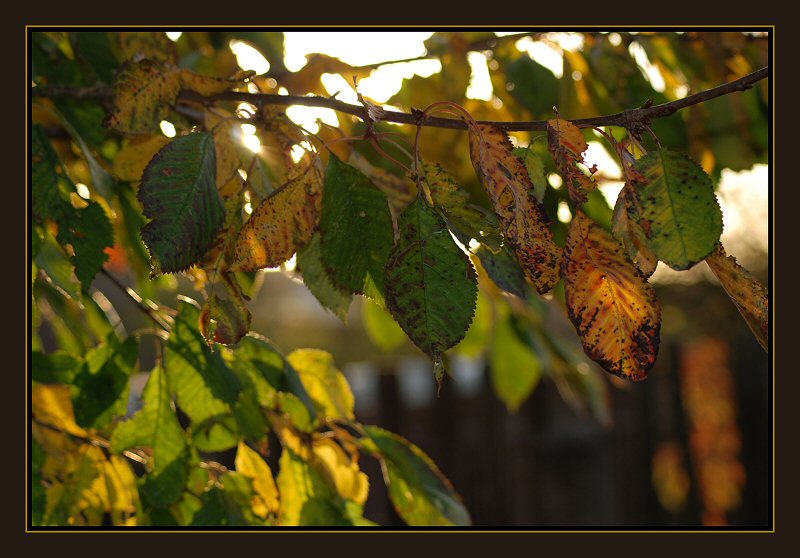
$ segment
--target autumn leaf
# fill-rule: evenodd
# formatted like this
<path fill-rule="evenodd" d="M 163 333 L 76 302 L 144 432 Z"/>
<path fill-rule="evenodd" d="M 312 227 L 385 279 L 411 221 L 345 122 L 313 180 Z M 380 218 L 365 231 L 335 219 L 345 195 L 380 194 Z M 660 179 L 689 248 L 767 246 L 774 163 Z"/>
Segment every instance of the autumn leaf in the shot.
<path fill-rule="evenodd" d="M 179 72 L 175 69 L 166 67 L 148 59 L 137 62 L 130 62 L 124 65 L 114 84 L 113 110 L 105 122 L 107 126 L 125 134 L 136 135 L 158 132 L 160 128 L 160 122 L 166 118 L 180 91 Z"/>
<path fill-rule="evenodd" d="M 762 285 L 745 269 L 739 265 L 733 256 L 728 256 L 720 243 L 710 257 L 706 258 L 706 262 L 714 273 L 750 328 L 759 343 L 765 351 L 769 351 L 769 301 L 767 289 Z"/>
<path fill-rule="evenodd" d="M 588 147 L 582 132 L 573 124 L 567 120 L 557 118 L 547 121 L 547 127 L 548 147 L 568 189 L 571 199 L 577 204 L 584 204 L 587 200 L 587 194 L 596 188 L 596 183 L 582 172 L 577 163 L 584 163 L 583 154 Z"/>
<path fill-rule="evenodd" d="M 113 170 L 116 177 L 120 180 L 135 182 L 139 182 L 146 167 L 153 157 L 171 140 L 162 134 L 154 134 L 154 135 L 138 137 L 131 139 L 115 156 L 113 162 Z"/>
<path fill-rule="evenodd" d="M 658 351 L 661 320 L 661 310 L 653 289 L 626 257 L 622 245 L 579 210 L 571 224 L 567 240 L 562 270 L 568 314 L 582 341 L 585 352 L 609 372 L 634 381 L 643 380 L 653 365 Z"/>
<path fill-rule="evenodd" d="M 247 71 L 240 71 L 228 78 L 211 77 L 198 74 L 187 69 L 180 69 L 180 83 L 182 88 L 188 90 L 193 91 L 204 96 L 210 96 L 215 95 L 244 86 L 248 80 L 254 76 L 255 72 L 251 70 Z"/>
<path fill-rule="evenodd" d="M 628 257 L 640 271 L 645 278 L 649 278 L 654 272 L 658 263 L 658 258 L 648 247 L 646 233 L 639 222 L 629 217 L 629 212 L 636 214 L 636 210 L 628 210 L 632 205 L 638 202 L 627 184 L 620 192 L 614 208 L 612 223 L 612 233 L 624 246 Z"/>
<path fill-rule="evenodd" d="M 162 32 L 149 32 L 120 32 L 116 33 L 117 40 L 116 45 L 120 52 L 120 60 L 124 60 L 148 58 L 155 61 L 168 62 L 177 62 L 177 49 L 175 43 L 167 37 L 166 33 Z"/>
<path fill-rule="evenodd" d="M 538 203 L 534 195 L 533 186 L 523 163 L 513 155 L 512 145 L 503 131 L 489 124 L 469 124 L 470 152 L 473 165 L 487 192 L 500 221 L 505 240 L 513 249 L 526 277 L 541 295 L 550 290 L 558 280 L 561 251 L 554 242 L 548 226 L 549 220 L 542 205 Z"/>
<path fill-rule="evenodd" d="M 318 226 L 322 204 L 322 178 L 315 165 L 311 164 L 303 174 L 272 194 L 257 207 L 238 235 L 234 250 L 234 261 L 230 268 L 235 271 L 253 271 L 266 267 L 276 267 L 287 260 L 310 241 Z"/>
<path fill-rule="evenodd" d="M 251 314 L 245 303 L 243 293 L 235 277 L 225 272 L 215 286 L 211 294 L 202 308 L 199 326 L 202 334 L 210 344 L 217 342 L 226 345 L 236 344 L 250 330 Z"/>

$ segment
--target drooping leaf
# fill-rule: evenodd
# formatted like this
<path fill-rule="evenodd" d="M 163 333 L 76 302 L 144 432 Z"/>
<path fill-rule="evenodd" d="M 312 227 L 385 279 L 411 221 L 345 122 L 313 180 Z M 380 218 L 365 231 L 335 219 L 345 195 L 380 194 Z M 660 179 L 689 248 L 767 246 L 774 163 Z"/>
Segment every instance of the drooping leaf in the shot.
<path fill-rule="evenodd" d="M 727 256 L 722 244 L 719 244 L 711 256 L 706 258 L 706 262 L 712 270 L 747 323 L 759 343 L 765 351 L 769 351 L 769 299 L 767 289 L 756 280 L 748 271 L 738 264 L 734 256 Z"/>
<path fill-rule="evenodd" d="M 163 148 L 146 167 L 138 193 L 145 216 L 154 219 L 142 228 L 141 235 L 151 254 L 151 264 L 155 273 L 163 272 L 170 273 L 185 270 L 198 261 L 211 246 L 225 218 L 225 207 L 216 187 L 214 142 L 211 133 L 197 132 L 176 138 Z"/>
<path fill-rule="evenodd" d="M 454 177 L 448 173 L 439 165 L 425 164 L 423 170 L 435 206 L 443 212 L 449 224 L 462 234 L 476 240 L 490 248 L 494 253 L 501 249 L 502 240 L 496 216 L 483 208 L 469 202 L 469 193 L 460 188 Z"/>
<path fill-rule="evenodd" d="M 316 232 L 303 250 L 297 253 L 297 266 L 303 277 L 303 281 L 309 290 L 323 306 L 331 311 L 345 323 L 347 323 L 348 311 L 353 298 L 352 294 L 343 291 L 333 283 L 324 266 L 322 260 L 320 235 Z"/>
<path fill-rule="evenodd" d="M 513 150 L 514 155 L 523 162 L 533 186 L 534 195 L 539 203 L 543 202 L 545 193 L 547 188 L 547 181 L 544 164 L 539 156 L 535 153 L 530 148 L 518 147 Z"/>
<path fill-rule="evenodd" d="M 401 235 L 391 254 L 386 268 L 386 304 L 392 315 L 416 346 L 432 358 L 437 375 L 440 379 L 443 353 L 463 338 L 473 317 L 477 292 L 477 284 L 475 272 L 469 259 L 452 239 L 444 221 L 423 199 L 417 199 L 401 214 L 397 224 Z"/>
<path fill-rule="evenodd" d="M 265 518 L 270 514 L 276 514 L 279 509 L 279 496 L 271 470 L 261 456 L 241 441 L 238 446 L 235 462 L 236 471 L 241 474 L 252 479 L 254 494 L 252 505 L 253 511 L 256 515 Z"/>
<path fill-rule="evenodd" d="M 367 335 L 372 343 L 384 352 L 391 352 L 403 345 L 407 338 L 405 333 L 392 316 L 385 310 L 370 301 L 366 300 L 362 306 L 362 318 Z"/>
<path fill-rule="evenodd" d="M 287 361 L 299 376 L 319 415 L 324 418 L 348 420 L 354 420 L 354 398 L 346 379 L 342 372 L 335 368 L 332 355 L 325 351 L 314 349 L 298 349 L 287 355 Z"/>
<path fill-rule="evenodd" d="M 582 132 L 570 121 L 557 118 L 548 121 L 547 126 L 548 147 L 567 187 L 571 199 L 578 205 L 586 202 L 588 193 L 594 190 L 597 185 L 592 179 L 585 175 L 577 165 L 579 163 L 584 163 L 583 154 L 588 147 Z"/>
<path fill-rule="evenodd" d="M 235 345 L 250 330 L 251 314 L 245 303 L 241 288 L 233 275 L 225 272 L 212 289 L 212 293 L 204 305 L 200 315 L 200 330 L 204 338 L 211 344 L 216 342 L 228 345 Z"/>
<path fill-rule="evenodd" d="M 719 240 L 723 228 L 721 211 L 710 180 L 701 167 L 685 155 L 665 149 L 652 151 L 636 161 L 633 167 L 640 177 L 633 182 L 638 204 L 631 204 L 628 217 L 637 221 L 646 233 L 648 246 L 659 259 L 676 270 L 688 269 L 711 254 Z"/>
<path fill-rule="evenodd" d="M 149 472 L 143 486 L 142 492 L 153 505 L 163 507 L 171 504 L 179 498 L 188 479 L 190 455 L 184 432 L 171 406 L 170 389 L 165 372 L 158 366 L 152 372 L 143 393 L 143 408 L 132 418 L 119 424 L 111 438 L 111 450 L 117 453 L 138 446 L 146 446 L 152 448 L 152 456 L 148 463 Z"/>
<path fill-rule="evenodd" d="M 363 426 L 370 439 L 361 441 L 367 450 L 374 452 L 381 460 L 390 498 L 397 512 L 409 526 L 423 526 L 446 525 L 467 526 L 471 525 L 471 519 L 459 496 L 453 489 L 449 481 L 439 470 L 429 457 L 417 447 L 401 437 L 375 426 Z"/>
<path fill-rule="evenodd" d="M 178 70 L 147 59 L 136 62 L 129 62 L 124 65 L 114 84 L 113 109 L 106 122 L 107 126 L 125 134 L 136 135 L 159 132 L 160 122 L 166 118 L 180 91 L 180 82 Z"/>
<path fill-rule="evenodd" d="M 321 190 L 321 176 L 314 165 L 310 165 L 303 174 L 272 194 L 257 207 L 238 235 L 234 249 L 235 257 L 231 269 L 235 271 L 253 271 L 266 267 L 276 267 L 287 260 L 310 241 L 318 226 L 323 196 Z"/>
<path fill-rule="evenodd" d="M 628 207 L 637 202 L 627 186 L 621 190 L 614 208 L 612 224 L 612 234 L 624 245 L 628 257 L 640 271 L 645 278 L 649 278 L 657 268 L 658 258 L 647 245 L 647 237 L 641 225 L 635 220 L 630 218 Z M 636 213 L 635 209 L 631 211 Z"/>
<path fill-rule="evenodd" d="M 237 378 L 224 362 L 219 352 L 209 347 L 199 330 L 200 310 L 194 301 L 181 297 L 178 304 L 178 312 L 165 348 L 164 365 L 171 389 L 176 394 L 178 404 L 194 424 L 200 424 L 213 417 L 228 414 L 238 398 L 240 390 L 240 383 Z"/>
<path fill-rule="evenodd" d="M 505 133 L 491 124 L 470 125 L 470 152 L 473 165 L 484 186 L 498 216 L 506 242 L 512 247 L 527 278 L 536 288 L 539 293 L 546 293 L 558 280 L 561 251 L 554 242 L 548 226 L 549 220 L 541 204 L 537 202 L 533 190 L 533 186 L 523 163 L 513 155 L 512 146 Z"/>
<path fill-rule="evenodd" d="M 366 295 L 380 304 L 384 304 L 384 277 L 386 264 L 394 237 L 392 222 L 386 195 L 375 187 L 366 176 L 352 166 L 342 162 L 335 156 L 330 156 L 326 172 L 320 226 L 322 259 L 334 283 L 349 292 Z"/>
<path fill-rule="evenodd" d="M 147 165 L 153 158 L 171 140 L 162 134 L 153 134 L 155 135 L 137 137 L 130 140 L 115 156 L 113 162 L 113 172 L 118 179 L 137 183 L 142 179 L 142 175 Z"/>
<path fill-rule="evenodd" d="M 75 377 L 74 384 L 76 391 L 73 395 L 73 401 L 77 423 L 87 427 L 103 428 L 115 418 L 126 415 L 129 392 L 129 380 L 138 356 L 138 343 L 135 337 L 131 336 L 121 342 L 113 332 L 107 336 L 105 343 L 95 348 L 86 355 L 86 364 Z"/>
<path fill-rule="evenodd" d="M 511 316 L 496 323 L 492 342 L 490 372 L 493 387 L 496 394 L 506 405 L 510 412 L 516 412 L 520 406 L 530 395 L 539 383 L 542 372 L 542 368 L 540 360 L 529 343 L 523 340 L 515 327 Z"/>
<path fill-rule="evenodd" d="M 570 226 L 562 270 L 568 314 L 580 337 L 587 355 L 613 374 L 635 381 L 644 379 L 654 363 L 658 351 L 661 320 L 661 310 L 652 287 L 626 257 L 622 245 L 579 210 Z"/>
<path fill-rule="evenodd" d="M 180 74 L 180 80 L 181 88 L 193 91 L 204 96 L 210 96 L 241 87 L 251 78 L 255 75 L 255 71 L 240 71 L 228 78 L 222 78 L 206 76 L 193 72 L 187 69 L 181 69 Z"/>

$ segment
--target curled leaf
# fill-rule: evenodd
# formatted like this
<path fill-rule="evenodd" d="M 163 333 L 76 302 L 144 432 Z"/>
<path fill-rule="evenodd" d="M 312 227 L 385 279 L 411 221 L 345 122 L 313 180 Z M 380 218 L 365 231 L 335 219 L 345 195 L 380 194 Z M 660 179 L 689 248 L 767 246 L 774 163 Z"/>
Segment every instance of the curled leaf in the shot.
<path fill-rule="evenodd" d="M 579 210 L 571 224 L 567 240 L 562 271 L 568 313 L 581 339 L 585 352 L 610 373 L 635 381 L 642 380 L 653 365 L 658 351 L 661 320 L 661 309 L 652 287 L 626 257 L 622 245 Z"/>
<path fill-rule="evenodd" d="M 769 326 L 769 302 L 767 290 L 748 271 L 738 264 L 734 256 L 727 256 L 722 244 L 719 244 L 713 253 L 706 261 L 739 311 L 763 349 L 768 352 Z"/>
<path fill-rule="evenodd" d="M 505 240 L 513 249 L 526 277 L 536 288 L 540 294 L 549 291 L 558 280 L 561 251 L 554 242 L 548 226 L 549 220 L 542 205 L 535 198 L 533 186 L 523 163 L 513 155 L 512 145 L 503 131 L 489 124 L 470 124 L 470 150 L 472 162 L 492 202 L 495 212 L 499 216 Z"/>
<path fill-rule="evenodd" d="M 235 277 L 227 273 L 221 275 L 221 289 L 215 289 L 204 305 L 200 315 L 200 331 L 210 345 L 216 342 L 226 345 L 236 344 L 250 330 L 251 314 L 245 303 L 243 294 Z"/>
<path fill-rule="evenodd" d="M 583 154 L 589 147 L 580 129 L 567 120 L 557 118 L 547 121 L 547 127 L 548 147 L 568 189 L 571 199 L 577 204 L 584 204 L 587 200 L 587 194 L 596 188 L 596 183 L 582 172 L 577 163 L 584 163 Z"/>
<path fill-rule="evenodd" d="M 612 223 L 612 234 L 624 244 L 628 257 L 640 271 L 645 278 L 649 278 L 654 272 L 658 263 L 658 257 L 648 248 L 646 234 L 639 222 L 629 217 L 629 213 L 636 211 L 627 209 L 633 204 L 637 203 L 628 186 L 621 190 L 614 208 Z"/>

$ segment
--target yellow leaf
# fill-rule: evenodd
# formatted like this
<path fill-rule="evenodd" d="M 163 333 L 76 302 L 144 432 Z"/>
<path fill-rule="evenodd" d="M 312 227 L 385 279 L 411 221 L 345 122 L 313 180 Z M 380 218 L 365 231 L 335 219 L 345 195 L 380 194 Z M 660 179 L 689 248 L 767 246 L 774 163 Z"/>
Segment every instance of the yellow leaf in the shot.
<path fill-rule="evenodd" d="M 272 513 L 277 513 L 279 508 L 279 496 L 271 469 L 258 453 L 247 446 L 244 442 L 240 441 L 238 447 L 235 463 L 236 471 L 253 480 L 253 487 L 256 495 L 253 510 L 257 515 L 263 518 Z"/>
<path fill-rule="evenodd" d="M 198 93 L 204 96 L 210 96 L 215 95 L 244 86 L 247 81 L 255 75 L 255 71 L 240 71 L 229 78 L 225 78 L 211 77 L 198 74 L 187 69 L 180 70 L 180 77 L 181 87 Z"/>
<path fill-rule="evenodd" d="M 577 164 L 584 163 L 583 154 L 589 146 L 579 128 L 567 120 L 557 118 L 547 121 L 548 147 L 568 189 L 569 195 L 576 204 L 581 204 L 587 201 L 587 194 L 596 188 L 596 183 L 590 178 L 584 174 Z"/>
<path fill-rule="evenodd" d="M 165 136 L 160 134 L 158 135 L 144 136 L 139 138 L 134 138 L 118 152 L 113 161 L 113 170 L 116 177 L 120 180 L 134 182 L 140 182 L 144 170 L 147 165 L 152 159 L 170 140 Z"/>
<path fill-rule="evenodd" d="M 328 418 L 354 420 L 354 398 L 346 379 L 344 375 L 335 367 L 332 355 L 325 351 L 313 349 L 298 349 L 289 354 L 287 359 L 290 364 L 297 372 L 304 386 L 320 415 Z"/>
<path fill-rule="evenodd" d="M 266 267 L 275 267 L 286 261 L 309 242 L 318 226 L 320 216 L 322 195 L 322 176 L 315 165 L 311 164 L 303 174 L 272 194 L 261 203 L 239 233 L 234 249 L 234 261 L 231 266 L 232 271 L 253 271 Z"/>
<path fill-rule="evenodd" d="M 82 428 L 76 424 L 73 409 L 69 386 L 58 384 L 35 384 L 32 389 L 31 400 L 33 414 L 36 420 L 77 436 L 87 437 L 88 433 Z"/>
<path fill-rule="evenodd" d="M 234 178 L 242 163 L 239 151 L 241 147 L 241 126 L 232 116 L 221 116 L 212 112 L 207 112 L 205 116 L 205 126 L 213 132 L 216 158 L 216 181 L 218 189 L 222 190 L 229 181 Z"/>
<path fill-rule="evenodd" d="M 133 135 L 159 132 L 160 122 L 166 118 L 180 91 L 179 73 L 176 68 L 163 65 L 145 59 L 138 62 L 130 62 L 125 64 L 114 85 L 113 110 L 106 121 L 106 125 L 120 132 Z"/>
<path fill-rule="evenodd" d="M 532 184 L 523 163 L 513 155 L 512 145 L 503 131 L 492 125 L 470 123 L 470 153 L 473 164 L 500 220 L 504 238 L 513 249 L 526 277 L 542 294 L 550 290 L 558 280 L 561 251 L 554 242 L 548 226 L 549 220 L 542 205 L 535 198 Z"/>
<path fill-rule="evenodd" d="M 360 471 L 357 461 L 353 460 L 332 438 L 320 438 L 313 441 L 313 453 L 319 460 L 318 464 L 322 467 L 340 495 L 346 499 L 352 500 L 359 504 L 363 505 L 367 498 L 369 490 L 369 483 L 367 475 Z"/>
<path fill-rule="evenodd" d="M 578 211 L 570 226 L 566 245 L 562 272 L 565 288 L 565 296 L 568 313 L 582 341 L 585 352 L 609 372 L 631 380 L 643 380 L 653 365 L 658 351 L 661 320 L 661 309 L 652 287 L 626 257 L 622 245 L 582 213 Z"/>
<path fill-rule="evenodd" d="M 753 278 L 749 272 L 738 264 L 734 256 L 727 256 L 721 243 L 706 261 L 745 320 L 764 351 L 768 351 L 769 323 L 769 300 L 766 288 Z"/>
<path fill-rule="evenodd" d="M 170 40 L 164 32 L 120 32 L 116 33 L 117 41 L 117 45 L 121 53 L 123 60 L 129 60 L 134 58 L 139 59 L 145 58 L 156 61 L 164 61 L 175 62 L 177 59 L 177 49 L 174 42 Z"/>

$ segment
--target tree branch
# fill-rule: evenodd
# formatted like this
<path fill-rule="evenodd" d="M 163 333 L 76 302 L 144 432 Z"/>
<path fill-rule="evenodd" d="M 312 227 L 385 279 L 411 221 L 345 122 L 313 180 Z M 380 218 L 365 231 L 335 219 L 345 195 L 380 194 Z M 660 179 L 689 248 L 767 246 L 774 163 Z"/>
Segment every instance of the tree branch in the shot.
<path fill-rule="evenodd" d="M 684 108 L 735 92 L 749 89 L 757 82 L 768 77 L 770 72 L 769 66 L 734 81 L 664 104 L 626 110 L 618 113 L 596 117 L 572 120 L 577 126 L 619 126 L 632 130 L 647 124 L 655 119 L 669 116 Z M 250 103 L 257 106 L 270 105 L 291 106 L 295 105 L 326 108 L 367 120 L 365 107 L 343 102 L 331 97 L 264 94 L 231 91 L 207 97 L 188 90 L 181 90 L 178 101 L 199 103 L 207 105 L 225 101 Z M 74 98 L 105 98 L 112 94 L 110 89 L 88 88 L 41 87 L 32 89 L 32 96 L 66 96 Z M 532 121 L 478 121 L 479 124 L 491 124 L 505 131 L 545 131 L 547 124 L 546 120 Z M 380 118 L 372 119 L 404 124 L 419 125 L 419 120 L 415 114 L 389 110 L 384 110 Z M 461 130 L 467 130 L 467 124 L 461 119 L 430 117 L 425 120 L 424 126 Z"/>

